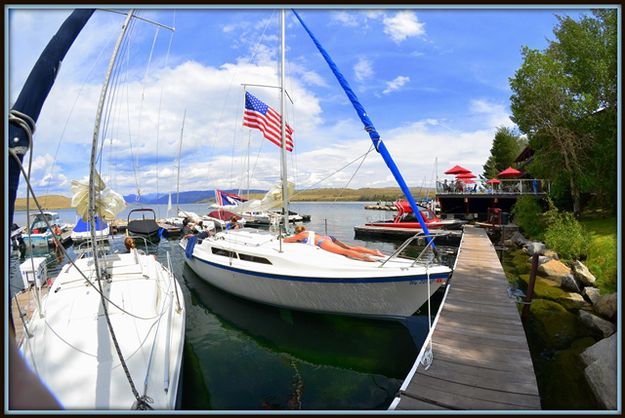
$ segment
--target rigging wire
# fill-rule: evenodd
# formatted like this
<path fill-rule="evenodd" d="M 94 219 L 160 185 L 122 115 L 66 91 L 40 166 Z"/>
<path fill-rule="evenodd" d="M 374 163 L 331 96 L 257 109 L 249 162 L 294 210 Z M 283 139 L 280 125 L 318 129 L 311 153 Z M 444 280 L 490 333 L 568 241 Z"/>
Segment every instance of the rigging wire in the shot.
<path fill-rule="evenodd" d="M 347 183 L 341 190 L 338 196 L 337 195 L 334 201 L 336 202 L 342 195 L 344 191 L 349 185 L 353 179 L 360 169 L 362 165 L 371 151 L 372 151 L 374 147 L 372 143 L 371 145 L 368 152 L 364 154 L 360 163 L 352 175 Z"/>

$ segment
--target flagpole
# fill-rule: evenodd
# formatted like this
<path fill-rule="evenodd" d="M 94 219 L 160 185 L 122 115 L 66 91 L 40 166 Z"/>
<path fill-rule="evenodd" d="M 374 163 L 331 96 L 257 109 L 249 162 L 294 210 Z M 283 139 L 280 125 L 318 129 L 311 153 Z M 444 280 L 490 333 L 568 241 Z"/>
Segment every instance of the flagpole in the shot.
<path fill-rule="evenodd" d="M 288 205 L 288 186 L 287 177 L 286 154 L 286 145 L 285 124 L 286 124 L 284 84 L 285 74 L 285 12 L 283 8 L 281 11 L 281 63 L 280 92 L 281 90 L 280 101 L 281 127 L 281 167 L 282 187 L 283 209 L 285 231 L 288 231 L 288 220 L 289 216 Z"/>

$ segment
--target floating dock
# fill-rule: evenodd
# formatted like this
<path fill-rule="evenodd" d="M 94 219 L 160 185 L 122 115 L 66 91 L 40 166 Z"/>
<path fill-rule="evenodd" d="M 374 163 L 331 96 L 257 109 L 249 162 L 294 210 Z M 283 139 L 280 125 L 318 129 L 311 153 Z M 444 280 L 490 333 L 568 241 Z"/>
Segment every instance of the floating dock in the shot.
<path fill-rule="evenodd" d="M 404 240 L 422 231 L 414 228 L 401 228 L 393 227 L 373 226 L 362 225 L 354 227 L 355 235 L 355 239 L 364 238 L 380 238 Z M 430 230 L 430 235 L 434 237 L 436 244 L 449 245 L 458 245 L 462 235 L 462 230 Z M 426 242 L 425 236 L 424 236 L 415 242 L 421 244 Z"/>
<path fill-rule="evenodd" d="M 433 321 L 433 326 L 413 367 L 389 409 L 398 410 L 541 410 L 541 405 L 534 370 L 522 322 L 514 299 L 509 298 L 507 291 L 508 282 L 498 257 L 484 229 L 466 226 L 460 247 L 455 269 L 437 316 Z M 420 363 L 432 341 L 433 360 L 428 370 Z"/>

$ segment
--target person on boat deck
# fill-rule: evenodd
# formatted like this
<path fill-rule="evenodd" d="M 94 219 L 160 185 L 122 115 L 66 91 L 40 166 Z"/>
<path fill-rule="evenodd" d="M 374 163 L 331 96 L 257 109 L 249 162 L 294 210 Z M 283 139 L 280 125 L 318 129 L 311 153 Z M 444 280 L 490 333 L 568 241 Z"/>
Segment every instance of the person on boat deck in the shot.
<path fill-rule="evenodd" d="M 238 222 L 236 216 L 232 216 L 229 221 L 229 222 L 226 227 L 227 230 L 234 229 L 240 229 L 241 226 Z"/>
<path fill-rule="evenodd" d="M 185 236 L 192 235 L 194 231 L 194 224 L 190 221 L 189 217 L 185 217 L 182 222 L 183 226 L 183 235 Z"/>
<path fill-rule="evenodd" d="M 55 237 L 54 241 L 55 249 L 57 249 L 58 251 L 61 242 L 62 236 L 62 232 L 59 226 L 58 225 L 54 225 L 53 228 L 53 233 Z"/>
<path fill-rule="evenodd" d="M 308 243 L 308 239 L 314 239 L 314 244 L 327 251 L 346 256 L 347 257 L 363 261 L 376 261 L 367 255 L 385 256 L 380 251 L 370 249 L 363 247 L 357 247 L 342 243 L 338 240 L 334 241 L 331 237 L 317 234 L 312 231 L 306 231 L 305 227 L 300 225 L 295 228 L 295 235 L 288 237 L 283 240 L 284 243 Z"/>
<path fill-rule="evenodd" d="M 126 237 L 124 241 L 124 244 L 128 252 L 131 252 L 132 249 L 136 249 L 136 245 L 134 239 L 131 237 Z"/>

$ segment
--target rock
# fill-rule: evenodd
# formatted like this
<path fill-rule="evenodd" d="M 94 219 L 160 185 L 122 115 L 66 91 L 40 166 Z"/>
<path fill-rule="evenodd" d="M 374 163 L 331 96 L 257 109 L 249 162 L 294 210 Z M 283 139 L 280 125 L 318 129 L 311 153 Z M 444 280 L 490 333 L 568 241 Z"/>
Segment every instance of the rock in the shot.
<path fill-rule="evenodd" d="M 617 306 L 617 297 L 616 293 L 612 293 L 612 294 L 601 296 L 598 301 L 594 305 L 594 310 L 600 315 L 604 318 L 614 321 L 616 320 Z"/>
<path fill-rule="evenodd" d="M 571 292 L 576 292 L 581 293 L 581 290 L 572 274 L 569 274 L 562 277 L 560 286 L 565 290 Z"/>
<path fill-rule="evenodd" d="M 616 401 L 617 397 L 617 369 L 616 346 L 617 342 L 616 337 L 617 333 L 596 343 L 580 354 L 582 359 L 588 366 L 585 370 L 586 379 L 591 389 L 597 398 L 607 410 L 612 410 L 616 409 L 617 405 Z"/>
<path fill-rule="evenodd" d="M 528 242 L 528 241 L 520 232 L 516 231 L 510 238 L 518 247 L 524 247 Z"/>
<path fill-rule="evenodd" d="M 597 334 L 598 337 L 603 338 L 608 337 L 616 332 L 616 328 L 614 324 L 599 317 L 590 313 L 580 310 L 579 315 L 582 322 L 583 323 Z"/>
<path fill-rule="evenodd" d="M 545 263 L 551 260 L 551 258 L 540 255 L 539 254 L 538 261 L 538 265 L 544 264 Z M 531 266 L 533 256 L 528 258 L 528 262 Z"/>
<path fill-rule="evenodd" d="M 568 348 L 573 341 L 584 336 L 588 332 L 576 315 L 568 311 L 556 302 L 543 299 L 534 299 L 530 307 L 530 316 L 528 324 L 529 331 L 531 332 L 543 343 L 545 348 L 558 350 Z"/>
<path fill-rule="evenodd" d="M 538 266 L 538 273 L 544 276 L 557 277 L 561 278 L 571 273 L 571 269 L 561 262 L 557 260 L 551 260 L 547 262 Z"/>
<path fill-rule="evenodd" d="M 595 284 L 596 278 L 588 269 L 584 264 L 577 260 L 573 263 L 573 271 L 576 278 L 582 285 L 587 286 L 594 286 Z"/>
<path fill-rule="evenodd" d="M 582 289 L 582 294 L 587 297 L 587 298 L 593 305 L 597 303 L 601 297 L 599 289 L 598 289 L 594 287 L 584 287 L 583 291 Z"/>
<path fill-rule="evenodd" d="M 544 244 L 540 242 L 531 242 L 526 245 L 526 247 L 529 255 L 532 255 L 537 254 L 542 255 L 546 249 L 545 244 Z"/>
<path fill-rule="evenodd" d="M 582 309 L 586 309 L 590 308 L 590 304 L 584 300 L 584 298 L 578 293 L 564 293 L 566 294 L 560 297 L 556 301 L 562 305 L 566 309 L 570 311 L 576 311 Z"/>
<path fill-rule="evenodd" d="M 552 259 L 559 260 L 559 256 L 558 255 L 555 251 L 549 249 L 544 251 L 543 255 Z"/>

